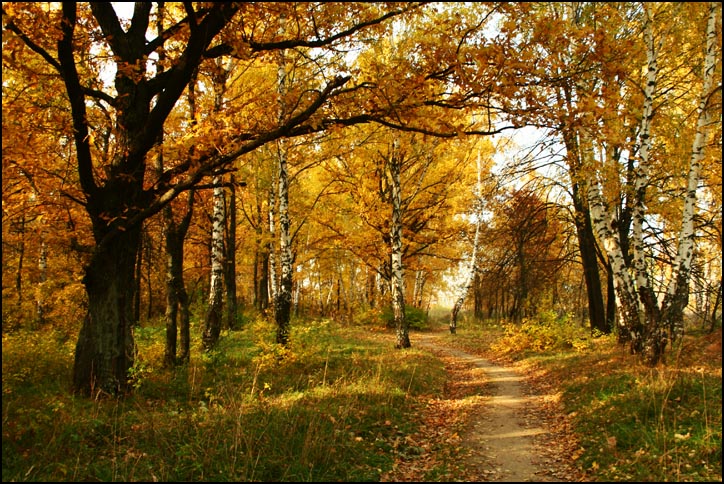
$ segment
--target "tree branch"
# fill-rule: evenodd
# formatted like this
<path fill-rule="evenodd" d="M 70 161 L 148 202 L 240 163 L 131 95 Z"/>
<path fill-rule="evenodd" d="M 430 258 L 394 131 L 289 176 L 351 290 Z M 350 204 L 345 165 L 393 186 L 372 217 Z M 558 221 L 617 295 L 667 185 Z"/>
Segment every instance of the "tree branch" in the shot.
<path fill-rule="evenodd" d="M 97 186 L 93 177 L 93 172 L 89 132 L 87 122 L 85 99 L 76 67 L 73 51 L 73 37 L 76 21 L 76 2 L 64 2 L 62 8 L 61 30 L 63 34 L 57 45 L 58 55 L 61 75 L 65 83 L 71 107 L 79 177 L 82 188 L 87 197 L 95 197 Z"/>

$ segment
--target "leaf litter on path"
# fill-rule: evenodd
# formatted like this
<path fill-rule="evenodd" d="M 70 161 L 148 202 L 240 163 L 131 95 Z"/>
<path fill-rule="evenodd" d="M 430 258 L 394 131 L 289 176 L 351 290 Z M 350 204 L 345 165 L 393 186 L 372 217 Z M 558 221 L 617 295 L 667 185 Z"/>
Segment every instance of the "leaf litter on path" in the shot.
<path fill-rule="evenodd" d="M 500 482 L 545 481 L 582 481 L 586 479 L 573 465 L 578 447 L 565 418 L 559 408 L 556 397 L 540 378 L 523 379 L 513 368 L 498 365 L 475 355 L 441 345 L 433 335 L 420 335 L 419 345 L 433 352 L 444 361 L 447 376 L 444 397 L 414 403 L 422 424 L 418 433 L 405 437 L 406 449 L 399 451 L 393 469 L 381 476 L 381 481 L 496 481 Z"/>

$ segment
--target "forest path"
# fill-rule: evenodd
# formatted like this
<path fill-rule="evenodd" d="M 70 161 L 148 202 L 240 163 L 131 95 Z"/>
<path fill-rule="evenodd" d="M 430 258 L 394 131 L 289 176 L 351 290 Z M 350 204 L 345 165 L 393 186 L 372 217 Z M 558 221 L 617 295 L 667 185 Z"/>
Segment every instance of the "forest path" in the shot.
<path fill-rule="evenodd" d="M 557 397 L 541 382 L 535 385 L 533 375 L 524 375 L 512 367 L 500 365 L 480 356 L 447 346 L 441 339 L 441 333 L 417 333 L 412 336 L 413 344 L 431 351 L 444 360 L 450 383 L 446 392 L 450 394 L 446 403 L 430 410 L 432 419 L 447 412 L 452 426 L 444 433 L 453 433 L 455 418 L 463 418 L 458 422 L 459 440 L 452 444 L 462 448 L 462 461 L 456 462 L 457 474 L 447 476 L 449 480 L 470 481 L 522 482 L 560 482 L 585 480 L 573 467 L 572 451 L 577 447 L 557 404 Z M 414 466 L 420 464 L 400 462 L 391 480 L 412 480 L 425 478 L 415 474 Z M 438 418 L 432 426 L 441 424 Z M 407 464 L 413 469 L 404 469 Z"/>

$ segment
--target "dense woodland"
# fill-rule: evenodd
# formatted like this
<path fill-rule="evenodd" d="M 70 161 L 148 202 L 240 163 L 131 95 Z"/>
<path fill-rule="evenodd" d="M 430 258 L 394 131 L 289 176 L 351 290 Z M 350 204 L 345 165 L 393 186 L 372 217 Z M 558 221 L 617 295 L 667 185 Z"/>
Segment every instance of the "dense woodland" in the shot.
<path fill-rule="evenodd" d="M 83 396 L 132 392 L 132 371 L 139 356 L 134 332 L 145 324 L 165 327 L 164 363 L 170 367 L 189 361 L 192 338 L 201 336 L 205 353 L 217 347 L 225 329 L 240 329 L 257 317 L 273 321 L 279 346 L 288 345 L 297 318 L 328 318 L 343 322 L 386 321 L 395 328 L 394 347 L 410 347 L 409 328 L 432 307 L 449 306 L 451 333 L 462 309 L 478 318 L 524 323 L 547 311 L 598 334 L 614 333 L 620 344 L 652 365 L 666 360 L 667 351 L 692 328 L 712 330 L 721 326 L 722 267 L 721 84 L 721 7 L 720 3 L 558 2 L 393 3 L 373 2 L 269 3 L 139 2 L 134 4 L 3 2 L 2 222 L 2 331 L 62 329 L 75 340 L 72 389 Z"/>

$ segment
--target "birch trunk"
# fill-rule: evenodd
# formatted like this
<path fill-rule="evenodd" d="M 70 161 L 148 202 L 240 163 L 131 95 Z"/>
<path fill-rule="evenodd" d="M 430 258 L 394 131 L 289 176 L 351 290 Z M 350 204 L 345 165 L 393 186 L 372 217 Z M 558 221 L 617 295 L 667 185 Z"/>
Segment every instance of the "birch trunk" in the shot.
<path fill-rule="evenodd" d="M 684 310 L 688 302 L 691 266 L 693 258 L 695 237 L 694 218 L 696 211 L 696 191 L 700 180 L 701 166 L 709 127 L 714 121 L 708 108 L 709 101 L 714 90 L 722 87 L 713 87 L 713 80 L 715 73 L 717 46 L 716 22 L 719 3 L 713 2 L 709 4 L 709 10 L 706 37 L 707 41 L 703 79 L 698 108 L 697 127 L 690 154 L 686 193 L 679 236 L 677 253 L 671 277 L 662 306 L 662 315 L 663 323 L 673 341 L 679 338 L 683 335 Z"/>
<path fill-rule="evenodd" d="M 289 326 L 291 314 L 292 290 L 293 283 L 292 274 L 292 259 L 290 233 L 290 223 L 288 207 L 288 176 L 286 156 L 283 145 L 280 141 L 279 160 L 279 244 L 281 277 L 275 300 L 275 317 L 277 325 L 276 342 L 286 347 L 289 337 Z"/>
<path fill-rule="evenodd" d="M 269 190 L 268 205 L 269 242 L 263 269 L 266 276 L 267 288 L 267 297 L 269 301 L 276 301 L 278 291 L 277 276 L 277 269 L 276 246 L 275 242 L 276 236 L 276 225 L 275 221 L 277 210 L 276 193 L 277 187 L 276 180 L 272 179 Z"/>
<path fill-rule="evenodd" d="M 278 209 L 279 221 L 279 248 L 281 276 L 278 291 L 274 296 L 275 318 L 277 326 L 276 342 L 286 347 L 289 339 L 289 326 L 291 315 L 292 291 L 293 282 L 289 211 L 288 206 L 289 201 L 288 186 L 288 172 L 286 150 L 286 144 L 282 138 L 278 142 L 278 187 L 279 205 Z M 279 120 L 281 124 L 286 116 L 287 107 L 284 99 L 287 91 L 287 76 L 284 51 L 280 49 L 278 63 Z M 285 18 L 282 16 L 279 33 L 284 34 L 286 29 Z"/>
<path fill-rule="evenodd" d="M 603 297 L 595 237 L 595 230 L 592 225 L 590 208 L 587 201 L 587 191 L 586 178 L 582 173 L 582 159 L 577 136 L 573 127 L 565 126 L 562 135 L 567 155 L 568 171 L 570 176 L 572 193 L 572 201 L 575 213 L 574 222 L 586 288 L 590 326 L 592 331 L 597 330 L 605 334 L 611 333 L 611 328 L 607 323 L 607 313 L 603 303 Z M 573 111 L 573 95 L 569 86 L 563 86 L 558 95 L 558 102 L 569 113 Z"/>
<path fill-rule="evenodd" d="M 480 155 L 478 152 L 477 161 L 477 180 L 475 194 L 476 204 L 476 208 L 474 212 L 475 220 L 475 231 L 470 262 L 466 272 L 466 278 L 460 294 L 455 302 L 451 312 L 449 328 L 451 334 L 456 334 L 458 313 L 461 309 L 477 275 L 478 263 L 478 257 L 480 234 L 480 229 L 482 217 L 482 188 L 481 173 L 482 169 L 481 164 Z"/>
<path fill-rule="evenodd" d="M 655 292 L 650 283 L 651 279 L 645 259 L 643 233 L 643 225 L 646 213 L 646 188 L 650 182 L 649 172 L 651 143 L 651 125 L 653 117 L 653 101 L 656 90 L 658 71 L 658 53 L 663 45 L 664 35 L 656 44 L 653 33 L 653 20 L 650 16 L 648 6 L 644 4 L 646 23 L 644 27 L 644 36 L 647 52 L 647 74 L 644 89 L 644 103 L 637 147 L 633 152 L 638 152 L 639 162 L 634 171 L 634 198 L 631 212 L 632 232 L 630 239 L 633 275 L 639 299 L 639 307 L 643 314 L 644 333 L 641 345 L 633 348 L 637 351 L 643 351 L 647 358 L 655 363 L 660 359 L 666 345 L 666 337 L 662 332 L 659 306 Z"/>
<path fill-rule="evenodd" d="M 205 352 L 214 348 L 218 341 L 221 328 L 222 317 L 223 295 L 224 251 L 224 222 L 225 216 L 224 211 L 225 205 L 223 188 L 221 184 L 223 179 L 219 176 L 214 176 L 213 181 L 214 186 L 213 193 L 213 206 L 211 248 L 211 273 L 209 297 L 202 340 Z"/>
<path fill-rule="evenodd" d="M 658 71 L 657 56 L 663 44 L 664 36 L 654 43 L 652 19 L 648 15 L 648 8 L 644 6 L 647 19 L 644 32 L 647 49 L 647 77 L 644 89 L 644 105 L 637 147 L 639 163 L 635 170 L 634 185 L 635 195 L 632 208 L 631 267 L 627 267 L 621 248 L 614 217 L 607 208 L 594 170 L 588 171 L 591 175 L 589 197 L 596 227 L 611 262 L 618 304 L 620 310 L 622 330 L 631 335 L 630 345 L 632 352 L 642 354 L 649 364 L 654 365 L 662 360 L 667 343 L 681 335 L 683 328 L 683 312 L 688 300 L 688 287 L 694 247 L 694 228 L 693 221 L 696 205 L 696 195 L 708 126 L 711 122 L 707 108 L 707 103 L 712 91 L 713 73 L 716 60 L 716 3 L 711 3 L 707 28 L 707 51 L 698 111 L 697 129 L 692 148 L 684 207 L 677 254 L 663 303 L 659 306 L 654 289 L 649 285 L 652 278 L 644 257 L 643 224 L 646 213 L 646 188 L 649 183 L 649 154 L 651 147 L 651 122 L 653 115 L 653 102 Z M 585 151 L 592 154 L 592 148 Z"/>
<path fill-rule="evenodd" d="M 401 171 L 401 159 L 399 147 L 399 140 L 396 138 L 393 144 L 389 165 L 392 203 L 392 218 L 390 231 L 391 247 L 391 288 L 392 304 L 396 334 L 396 348 L 409 348 L 411 345 L 409 337 L 409 324 L 406 318 L 404 295 L 404 278 L 402 258 L 402 208 L 400 175 Z"/>
<path fill-rule="evenodd" d="M 210 351 L 215 347 L 219 339 L 223 317 L 223 297 L 225 258 L 224 238 L 226 225 L 225 202 L 222 176 L 216 175 L 213 179 L 213 207 L 211 245 L 211 271 L 209 296 L 202 341 L 203 346 L 205 351 Z M 212 80 L 214 92 L 214 113 L 222 110 L 229 72 L 224 66 L 221 58 L 217 58 L 215 68 L 212 72 Z"/>
<path fill-rule="evenodd" d="M 634 170 L 634 195 L 632 203 L 632 233 L 630 244 L 632 253 L 631 268 L 627 265 L 620 239 L 621 233 L 615 228 L 619 225 L 614 215 L 605 202 L 593 163 L 593 144 L 585 129 L 581 130 L 581 153 L 587 153 L 588 199 L 592 214 L 593 221 L 609 260 L 613 277 L 619 311 L 619 340 L 624 343 L 628 342 L 632 353 L 640 353 L 654 342 L 661 340 L 657 329 L 659 322 L 657 304 L 654 292 L 649 285 L 648 271 L 645 263 L 642 227 L 645 215 L 646 189 L 649 182 L 648 176 L 649 154 L 651 143 L 651 122 L 653 114 L 653 102 L 658 71 L 657 56 L 663 37 L 657 46 L 654 41 L 651 20 L 648 16 L 648 6 L 644 5 L 647 20 L 644 27 L 644 35 L 647 51 L 647 68 L 646 83 L 644 87 L 644 103 L 637 145 L 632 152 L 638 153 L 639 161 L 638 165 Z"/>

